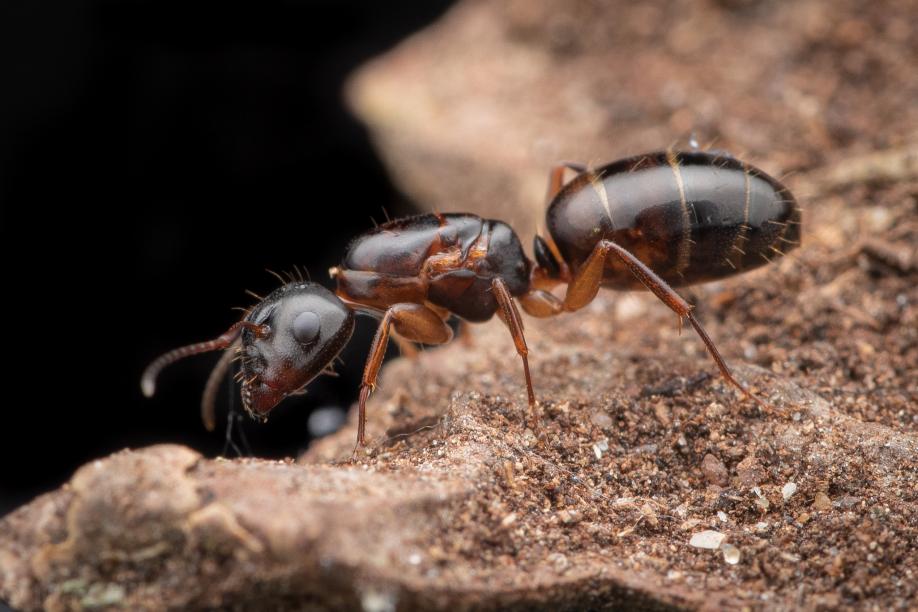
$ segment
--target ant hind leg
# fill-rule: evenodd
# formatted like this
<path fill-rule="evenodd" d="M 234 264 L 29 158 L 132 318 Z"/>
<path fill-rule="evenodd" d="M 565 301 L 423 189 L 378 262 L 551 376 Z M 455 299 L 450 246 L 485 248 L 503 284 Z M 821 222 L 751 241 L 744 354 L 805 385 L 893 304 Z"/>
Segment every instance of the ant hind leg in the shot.
<path fill-rule="evenodd" d="M 692 313 L 692 308 L 674 289 L 634 255 L 611 240 L 603 239 L 598 242 L 591 254 L 568 287 L 564 304 L 566 310 L 576 310 L 588 304 L 597 294 L 608 254 L 614 253 L 630 270 L 641 283 L 680 317 L 680 325 L 683 318 L 687 319 L 700 337 L 724 378 L 763 408 L 768 408 L 767 404 L 753 394 L 733 376 L 729 368 L 710 337 Z"/>

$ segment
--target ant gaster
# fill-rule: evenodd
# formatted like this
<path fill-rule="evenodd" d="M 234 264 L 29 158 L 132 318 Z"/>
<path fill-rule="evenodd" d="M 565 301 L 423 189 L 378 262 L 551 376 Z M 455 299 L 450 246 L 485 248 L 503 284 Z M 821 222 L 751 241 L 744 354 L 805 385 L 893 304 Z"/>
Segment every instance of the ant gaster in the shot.
<path fill-rule="evenodd" d="M 310 282 L 291 282 L 272 293 L 217 339 L 171 351 L 153 362 L 143 374 L 142 389 L 152 396 L 156 375 L 166 365 L 191 354 L 229 348 L 208 383 L 204 404 L 207 415 L 216 384 L 234 355 L 241 359 L 242 401 L 247 413 L 262 418 L 285 397 L 298 392 L 329 365 L 352 335 L 354 311 L 380 318 L 363 375 L 359 399 L 357 447 L 365 446 L 365 411 L 367 398 L 375 386 L 391 332 L 408 341 L 433 345 L 447 343 L 453 335 L 447 321 L 452 314 L 470 322 L 486 321 L 496 313 L 508 327 L 523 367 L 531 414 L 536 404 L 528 362 L 528 349 L 517 304 L 535 318 L 578 310 L 592 301 L 601 286 L 620 290 L 647 289 L 695 329 L 725 378 L 748 397 L 762 403 L 734 378 L 716 346 L 674 288 L 719 279 L 764 265 L 800 244 L 801 212 L 789 189 L 757 168 L 723 153 L 665 151 L 630 157 L 592 170 L 577 164 L 558 165 L 550 173 L 547 216 L 548 236 L 534 238 L 534 263 L 526 257 L 517 234 L 505 223 L 468 214 L 424 214 L 388 222 L 353 239 L 340 266 L 330 270 L 338 285 L 335 293 Z M 563 299 L 550 292 L 559 283 L 567 286 Z M 579 174 L 563 185 L 566 168 Z"/>

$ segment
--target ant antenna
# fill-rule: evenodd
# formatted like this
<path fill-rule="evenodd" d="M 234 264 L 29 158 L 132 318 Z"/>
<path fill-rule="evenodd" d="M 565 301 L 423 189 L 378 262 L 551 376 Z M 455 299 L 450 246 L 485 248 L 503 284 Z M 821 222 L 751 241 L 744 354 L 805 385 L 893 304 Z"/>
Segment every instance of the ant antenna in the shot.
<path fill-rule="evenodd" d="M 193 355 L 227 348 L 240 336 L 242 329 L 250 329 L 259 337 L 263 337 L 269 333 L 269 327 L 245 321 L 239 321 L 231 326 L 228 330 L 215 339 L 178 348 L 163 354 L 148 365 L 141 376 L 141 390 L 145 397 L 152 397 L 155 393 L 156 380 L 161 370 L 172 363 Z"/>

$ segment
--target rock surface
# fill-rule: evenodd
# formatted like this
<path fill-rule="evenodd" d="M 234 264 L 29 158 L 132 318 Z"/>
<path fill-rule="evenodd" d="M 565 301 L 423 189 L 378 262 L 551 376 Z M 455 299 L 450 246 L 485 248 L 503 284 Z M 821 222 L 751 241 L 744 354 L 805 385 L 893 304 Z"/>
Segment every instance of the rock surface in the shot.
<path fill-rule="evenodd" d="M 772 267 L 683 292 L 735 370 L 772 408 L 765 412 L 724 384 L 693 333 L 678 334 L 674 316 L 649 295 L 604 293 L 586 309 L 551 320 L 525 320 L 542 427 L 530 427 L 520 364 L 506 329 L 496 319 L 446 347 L 390 363 L 369 408 L 369 451 L 350 462 L 356 423 L 311 448 L 298 462 L 205 459 L 189 449 L 166 445 L 122 453 L 85 465 L 68 484 L 0 520 L 0 598 L 21 609 L 172 608 L 302 609 L 607 608 L 914 608 L 918 599 L 918 178 L 914 56 L 907 3 L 867 9 L 857 2 L 677 3 L 665 10 L 640 3 L 620 3 L 615 20 L 599 19 L 586 1 L 570 2 L 562 12 L 548 2 L 463 3 L 436 26 L 366 69 L 351 94 L 389 154 L 390 164 L 408 190 L 439 210 L 468 208 L 531 223 L 541 217 L 545 167 L 558 158 L 603 159 L 665 145 L 694 127 L 722 138 L 721 147 L 756 152 L 766 170 L 802 170 L 787 181 L 806 203 L 804 246 Z M 707 531 L 724 535 L 716 550 L 691 546 L 692 537 Z M 739 44 L 753 56 L 730 54 Z"/>
<path fill-rule="evenodd" d="M 370 408 L 370 452 L 349 463 L 355 424 L 316 445 L 298 464 L 255 460 L 207 460 L 186 448 L 163 446 L 119 453 L 81 468 L 65 488 L 39 498 L 0 522 L 0 596 L 21 609 L 80 609 L 112 605 L 133 609 L 232 607 L 243 609 L 361 607 L 366 610 L 531 607 L 578 609 L 618 605 L 717 609 L 763 604 L 775 607 L 865 605 L 904 609 L 915 602 L 918 564 L 918 447 L 914 356 L 915 276 L 888 272 L 873 279 L 853 260 L 841 260 L 839 276 L 857 274 L 841 311 L 816 309 L 815 319 L 800 317 L 782 337 L 754 332 L 764 319 L 801 308 L 829 285 L 813 285 L 812 268 L 795 265 L 789 271 L 765 273 L 710 292 L 699 308 L 740 375 L 774 406 L 768 413 L 741 399 L 715 375 L 696 338 L 677 334 L 672 316 L 643 296 L 622 315 L 607 294 L 584 311 L 553 321 L 530 321 L 527 327 L 543 417 L 538 434 L 529 427 L 520 367 L 507 332 L 497 321 L 476 328 L 469 340 L 391 363 Z M 853 313 L 879 289 L 878 284 L 908 297 L 905 306 L 872 313 L 885 321 L 879 333 Z M 909 360 L 886 370 L 880 348 L 911 334 Z M 709 529 L 725 535 L 722 551 L 689 546 L 692 536 Z M 759 366 L 741 364 L 742 346 L 753 347 Z M 799 338 L 816 332 L 830 338 L 821 349 Z M 789 481 L 798 488 L 787 501 L 781 492 Z M 866 332 L 874 349 L 859 350 Z M 715 454 L 726 473 L 710 466 Z"/>

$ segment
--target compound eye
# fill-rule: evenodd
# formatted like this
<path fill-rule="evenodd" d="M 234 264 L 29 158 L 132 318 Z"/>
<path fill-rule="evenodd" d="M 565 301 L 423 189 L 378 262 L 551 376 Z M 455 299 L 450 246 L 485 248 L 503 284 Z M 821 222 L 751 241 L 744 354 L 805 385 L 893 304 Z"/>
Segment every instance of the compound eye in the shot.
<path fill-rule="evenodd" d="M 317 339 L 320 329 L 320 321 L 319 316 L 314 312 L 310 311 L 306 311 L 299 314 L 295 319 L 293 323 L 292 329 L 294 337 L 299 343 L 304 344 L 310 343 Z"/>

